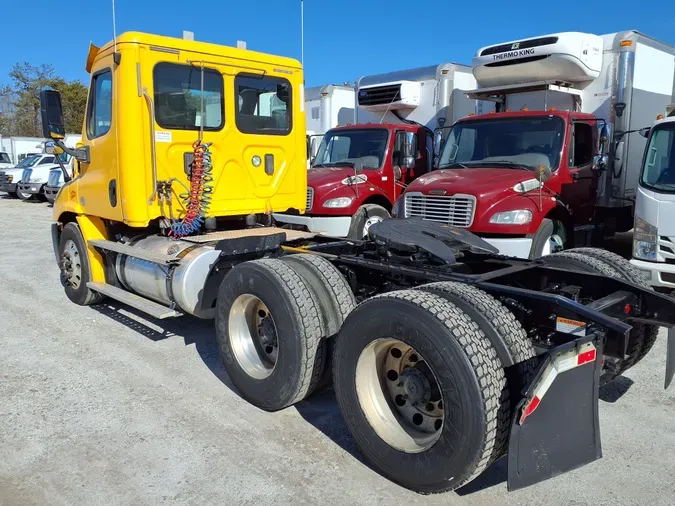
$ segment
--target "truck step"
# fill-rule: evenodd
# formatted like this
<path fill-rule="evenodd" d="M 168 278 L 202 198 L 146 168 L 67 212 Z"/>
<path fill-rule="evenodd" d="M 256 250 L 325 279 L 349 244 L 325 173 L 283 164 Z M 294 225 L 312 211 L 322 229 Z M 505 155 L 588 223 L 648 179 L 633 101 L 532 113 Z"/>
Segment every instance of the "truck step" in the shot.
<path fill-rule="evenodd" d="M 181 313 L 172 309 L 145 298 L 117 287 L 106 283 L 92 282 L 88 282 L 87 287 L 93 290 L 120 302 L 122 302 L 151 316 L 157 319 L 163 319 L 181 316 Z"/>
<path fill-rule="evenodd" d="M 87 242 L 96 248 L 118 253 L 148 261 L 156 264 L 165 265 L 176 264 L 180 263 L 180 259 L 173 256 L 159 254 L 155 252 L 141 248 L 127 245 L 122 243 L 104 240 L 91 240 Z"/>

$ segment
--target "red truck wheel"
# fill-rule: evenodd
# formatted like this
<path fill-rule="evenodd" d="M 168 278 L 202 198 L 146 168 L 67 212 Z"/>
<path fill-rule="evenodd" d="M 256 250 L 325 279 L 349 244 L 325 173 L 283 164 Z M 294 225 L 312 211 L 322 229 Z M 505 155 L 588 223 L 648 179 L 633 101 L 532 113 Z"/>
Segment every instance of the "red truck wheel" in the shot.
<path fill-rule="evenodd" d="M 369 228 L 374 224 L 382 221 L 391 217 L 390 213 L 382 206 L 374 204 L 366 204 L 361 206 L 353 216 L 348 237 L 351 239 L 361 240 L 367 237 Z"/>
<path fill-rule="evenodd" d="M 530 259 L 534 259 L 564 250 L 567 240 L 565 228 L 563 223 L 557 220 L 544 219 L 533 237 L 533 241 L 530 253 Z"/>

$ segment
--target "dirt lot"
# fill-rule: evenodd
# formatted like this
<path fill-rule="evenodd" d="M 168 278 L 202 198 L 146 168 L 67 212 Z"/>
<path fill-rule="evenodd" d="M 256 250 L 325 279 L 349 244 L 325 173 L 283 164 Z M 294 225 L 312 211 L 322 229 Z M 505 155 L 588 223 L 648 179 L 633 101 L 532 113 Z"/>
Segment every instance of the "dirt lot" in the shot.
<path fill-rule="evenodd" d="M 663 391 L 665 340 L 660 339 L 649 357 L 603 392 L 600 408 L 604 458 L 588 466 L 536 486 L 509 494 L 506 490 L 504 461 L 493 465 L 485 475 L 458 492 L 426 497 L 404 490 L 376 474 L 365 465 L 348 434 L 331 395 L 318 396 L 277 414 L 265 413 L 245 403 L 232 389 L 217 357 L 211 324 L 186 317 L 159 324 L 117 304 L 88 308 L 72 305 L 60 287 L 49 235 L 51 208 L 42 203 L 25 203 L 0 197 L 0 414 L 0 504 L 273 504 L 431 504 L 460 505 L 518 504 L 605 505 L 672 504 L 675 493 L 675 390 Z"/>

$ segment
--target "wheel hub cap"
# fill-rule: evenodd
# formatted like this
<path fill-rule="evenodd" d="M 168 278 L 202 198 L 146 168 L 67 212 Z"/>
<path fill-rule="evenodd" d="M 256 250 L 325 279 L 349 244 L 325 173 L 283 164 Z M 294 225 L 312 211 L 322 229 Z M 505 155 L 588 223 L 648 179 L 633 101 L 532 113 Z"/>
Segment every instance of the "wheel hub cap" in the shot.
<path fill-rule="evenodd" d="M 78 289 L 81 283 L 82 277 L 82 262 L 79 251 L 73 240 L 67 240 L 60 258 L 59 266 L 61 271 L 61 277 L 64 283 L 73 288 Z"/>
<path fill-rule="evenodd" d="M 396 449 L 409 453 L 418 453 L 427 450 L 439 439 L 443 425 L 444 413 L 442 396 L 435 375 L 422 356 L 417 353 L 412 347 L 399 340 L 391 338 L 383 338 L 372 342 L 362 351 L 357 363 L 356 372 L 356 390 L 360 405 L 370 425 L 380 438 Z"/>
<path fill-rule="evenodd" d="M 276 327 L 273 317 L 264 303 L 256 296 L 249 294 L 243 294 L 236 299 L 231 308 L 228 320 L 228 331 L 230 343 L 235 358 L 243 370 L 250 376 L 256 379 L 264 379 L 271 375 L 276 365 L 279 350 Z"/>

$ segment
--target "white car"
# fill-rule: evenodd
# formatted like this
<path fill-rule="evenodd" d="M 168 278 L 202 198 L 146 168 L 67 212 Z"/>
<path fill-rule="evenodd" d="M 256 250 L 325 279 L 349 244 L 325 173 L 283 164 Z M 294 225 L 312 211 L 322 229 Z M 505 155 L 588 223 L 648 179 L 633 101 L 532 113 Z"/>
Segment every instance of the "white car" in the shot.
<path fill-rule="evenodd" d="M 16 195 L 23 200 L 27 200 L 35 196 L 39 198 L 45 198 L 44 193 L 44 188 L 48 180 L 51 170 L 59 167 L 54 154 L 42 154 L 37 156 L 37 160 L 23 169 L 21 176 L 16 188 Z M 66 157 L 69 155 L 63 154 L 62 157 Z"/>
<path fill-rule="evenodd" d="M 58 193 L 65 181 L 63 170 L 59 167 L 51 169 L 47 183 L 44 187 L 44 193 L 45 197 L 49 202 L 53 203 Z M 65 165 L 67 171 L 71 176 L 72 169 L 72 165 Z"/>
<path fill-rule="evenodd" d="M 18 198 L 17 189 L 18 183 L 20 182 L 24 169 L 30 167 L 39 161 L 40 159 L 39 155 L 32 155 L 26 157 L 14 167 L 0 171 L 0 191 L 8 193 L 12 198 Z"/>

